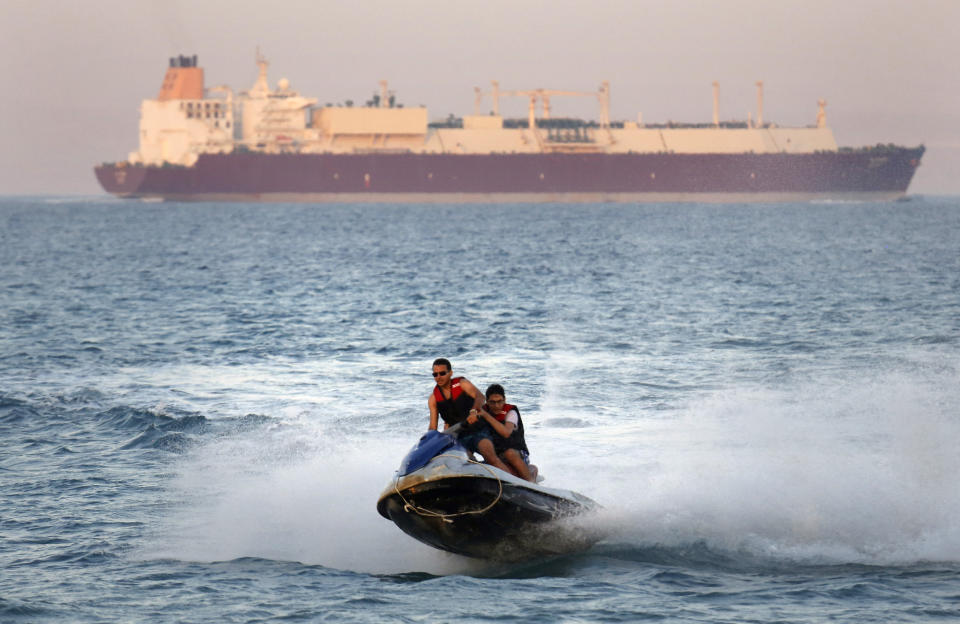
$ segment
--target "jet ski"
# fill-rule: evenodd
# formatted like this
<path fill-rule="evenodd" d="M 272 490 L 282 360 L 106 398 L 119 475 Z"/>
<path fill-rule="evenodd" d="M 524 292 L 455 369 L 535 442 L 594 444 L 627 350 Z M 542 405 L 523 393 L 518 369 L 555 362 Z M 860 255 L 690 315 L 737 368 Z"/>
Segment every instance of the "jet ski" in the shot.
<path fill-rule="evenodd" d="M 603 536 L 583 522 L 584 516 L 598 510 L 600 506 L 589 498 L 573 491 L 549 488 L 520 478 L 489 465 L 475 461 L 454 435 L 455 426 L 445 432 L 427 431 L 404 458 L 397 473 L 379 497 L 377 511 L 412 537 L 435 548 L 470 557 L 506 561 L 517 561 L 586 550 Z"/>

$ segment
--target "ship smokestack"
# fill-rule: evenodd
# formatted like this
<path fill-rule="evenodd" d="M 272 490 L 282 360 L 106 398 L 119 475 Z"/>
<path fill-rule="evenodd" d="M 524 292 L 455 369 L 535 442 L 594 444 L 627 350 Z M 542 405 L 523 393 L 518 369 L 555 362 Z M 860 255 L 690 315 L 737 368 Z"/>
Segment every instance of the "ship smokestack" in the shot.
<path fill-rule="evenodd" d="M 719 127 L 719 83 L 715 81 L 712 83 L 713 89 L 713 123 L 715 127 Z"/>
<path fill-rule="evenodd" d="M 204 80 L 203 69 L 198 66 L 198 56 L 179 55 L 170 59 L 170 66 L 167 70 L 157 99 L 161 101 L 182 99 L 189 100 L 199 100 L 204 98 Z"/>
<path fill-rule="evenodd" d="M 757 90 L 757 126 L 763 128 L 763 80 L 760 81 L 756 82 Z"/>

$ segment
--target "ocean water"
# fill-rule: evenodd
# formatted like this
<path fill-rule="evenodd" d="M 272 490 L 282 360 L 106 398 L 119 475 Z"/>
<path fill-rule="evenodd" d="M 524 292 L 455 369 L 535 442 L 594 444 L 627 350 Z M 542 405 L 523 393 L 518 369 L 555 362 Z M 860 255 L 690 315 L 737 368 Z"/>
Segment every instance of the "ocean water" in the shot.
<path fill-rule="evenodd" d="M 956 622 L 960 614 L 960 197 L 914 198 L 909 202 L 764 205 L 293 205 L 140 203 L 101 198 L 5 197 L 0 202 L 0 617 L 2 622 L 842 622 Z M 523 411 L 533 459 L 550 485 L 580 491 L 605 507 L 589 523 L 607 537 L 587 552 L 521 564 L 486 563 L 439 552 L 414 541 L 376 513 L 374 504 L 407 450 L 426 428 L 431 361 L 441 355 L 480 387 L 499 381 Z"/>

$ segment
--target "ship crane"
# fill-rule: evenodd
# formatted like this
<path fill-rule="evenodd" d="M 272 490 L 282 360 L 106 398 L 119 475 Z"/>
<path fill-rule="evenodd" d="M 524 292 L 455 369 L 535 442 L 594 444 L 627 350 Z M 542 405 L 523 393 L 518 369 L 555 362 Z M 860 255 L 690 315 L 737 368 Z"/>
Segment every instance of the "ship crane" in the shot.
<path fill-rule="evenodd" d="M 498 81 L 491 81 L 492 88 L 489 94 L 492 98 L 494 115 L 499 115 L 499 100 L 501 96 L 529 97 L 528 124 L 531 129 L 536 128 L 536 110 L 538 98 L 541 104 L 542 119 L 551 119 L 550 98 L 554 96 L 596 97 L 600 105 L 600 126 L 604 129 L 609 129 L 610 121 L 609 111 L 610 97 L 609 81 L 604 81 L 596 92 L 587 92 L 547 89 L 517 90 L 500 90 Z M 475 88 L 476 100 L 475 107 L 478 115 L 482 102 L 482 97 L 487 94 L 478 87 Z"/>

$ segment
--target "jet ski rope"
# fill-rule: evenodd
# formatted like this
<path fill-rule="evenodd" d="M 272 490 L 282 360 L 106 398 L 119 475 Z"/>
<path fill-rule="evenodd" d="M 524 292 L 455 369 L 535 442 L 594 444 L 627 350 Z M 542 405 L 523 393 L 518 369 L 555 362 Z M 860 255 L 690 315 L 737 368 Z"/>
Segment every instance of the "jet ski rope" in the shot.
<path fill-rule="evenodd" d="M 410 511 L 423 516 L 440 518 L 443 522 L 452 523 L 454 518 L 462 516 L 483 514 L 491 509 L 498 503 L 502 496 L 503 492 L 503 486 L 502 481 L 496 474 L 491 467 L 484 463 L 469 459 L 468 462 L 480 465 L 488 471 L 497 481 L 499 490 L 497 495 L 493 501 L 482 509 L 445 514 L 428 509 L 419 507 L 405 499 L 398 486 L 399 480 L 399 474 L 394 485 L 396 493 L 404 504 L 404 511 Z M 461 456 L 442 454 L 435 457 L 450 457 L 456 459 L 462 459 Z"/>

